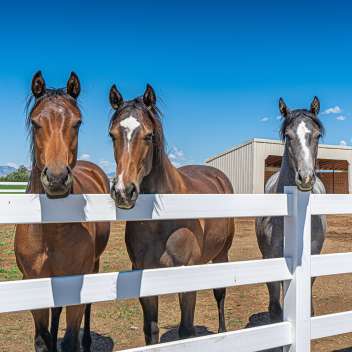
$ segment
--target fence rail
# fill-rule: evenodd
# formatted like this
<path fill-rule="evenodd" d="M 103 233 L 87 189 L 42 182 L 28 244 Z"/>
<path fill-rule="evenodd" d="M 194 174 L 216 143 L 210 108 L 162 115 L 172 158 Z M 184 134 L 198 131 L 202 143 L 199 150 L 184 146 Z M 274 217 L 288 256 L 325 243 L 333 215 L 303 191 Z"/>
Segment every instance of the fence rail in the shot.
<path fill-rule="evenodd" d="M 284 235 L 285 239 L 284 258 L 280 258 L 182 267 L 49 278 L 19 281 L 0 282 L 0 312 L 7 312 L 139 297 L 275 281 L 285 281 L 284 305 L 284 321 L 280 323 L 152 346 L 131 349 L 126 351 L 166 351 L 170 352 L 203 350 L 208 351 L 254 351 L 284 346 L 286 351 L 310 351 L 310 340 L 352 331 L 352 311 L 314 317 L 310 318 L 310 287 L 311 277 L 352 272 L 352 253 L 342 253 L 310 256 L 310 223 L 312 214 L 327 214 L 352 213 L 352 195 L 309 195 L 289 186 L 283 195 L 144 195 L 140 197 L 135 208 L 129 211 L 117 210 L 109 195 L 75 195 L 59 200 L 51 200 L 42 195 L 0 195 L 0 223 L 38 223 L 129 220 L 127 221 L 258 216 L 285 216 Z"/>

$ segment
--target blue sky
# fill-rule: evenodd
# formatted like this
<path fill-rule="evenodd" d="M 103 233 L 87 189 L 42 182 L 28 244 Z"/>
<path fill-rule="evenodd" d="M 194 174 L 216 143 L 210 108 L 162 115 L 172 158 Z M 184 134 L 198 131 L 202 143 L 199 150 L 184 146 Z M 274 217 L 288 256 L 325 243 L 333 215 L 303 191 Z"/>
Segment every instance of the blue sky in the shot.
<path fill-rule="evenodd" d="M 179 163 L 201 163 L 208 157 L 253 137 L 277 138 L 279 124 L 277 102 L 282 95 L 289 107 L 308 107 L 314 94 L 320 98 L 322 110 L 330 112 L 321 115 L 327 131 L 324 143 L 335 144 L 343 143 L 352 144 L 352 30 L 351 16 L 352 3 L 345 1 L 186 1 L 151 1 L 61 1 L 52 6 L 50 2 L 7 2 L 2 4 L 0 15 L 0 110 L 2 125 L 0 132 L 2 148 L 0 163 L 28 164 L 28 146 L 24 124 L 24 108 L 33 73 L 41 68 L 48 86 L 64 86 L 71 70 L 76 71 L 82 82 L 82 93 L 80 98 L 84 119 L 80 135 L 79 154 L 102 165 L 109 171 L 113 168 L 112 146 L 107 133 L 110 110 L 107 98 L 110 85 L 115 82 L 126 99 L 143 93 L 146 82 L 151 83 L 162 100 L 160 107 L 164 113 L 164 125 L 168 146 Z"/>

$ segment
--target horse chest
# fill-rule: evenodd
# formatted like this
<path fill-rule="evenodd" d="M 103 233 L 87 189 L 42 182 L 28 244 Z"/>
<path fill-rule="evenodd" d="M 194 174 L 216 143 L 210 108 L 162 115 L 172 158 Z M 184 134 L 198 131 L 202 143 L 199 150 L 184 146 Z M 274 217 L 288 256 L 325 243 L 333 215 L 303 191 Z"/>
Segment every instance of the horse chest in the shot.
<path fill-rule="evenodd" d="M 91 271 L 94 265 L 94 238 L 85 227 L 75 224 L 68 226 L 70 224 L 52 224 L 48 225 L 29 225 L 28 231 L 24 231 L 20 228 L 18 233 L 16 255 L 21 263 L 20 267 L 26 277 L 39 277 L 57 275 L 78 274 Z M 24 241 L 22 233 L 27 237 Z"/>

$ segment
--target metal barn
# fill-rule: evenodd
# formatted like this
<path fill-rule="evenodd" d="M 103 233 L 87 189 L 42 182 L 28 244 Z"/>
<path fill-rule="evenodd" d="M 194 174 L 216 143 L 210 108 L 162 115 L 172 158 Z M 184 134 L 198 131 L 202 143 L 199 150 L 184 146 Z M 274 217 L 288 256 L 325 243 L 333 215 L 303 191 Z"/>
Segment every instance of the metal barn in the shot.
<path fill-rule="evenodd" d="M 266 180 L 279 169 L 284 151 L 284 146 L 282 142 L 277 140 L 259 139 L 254 138 L 246 143 L 242 144 L 208 159 L 206 163 L 223 171 L 230 179 L 234 187 L 236 193 L 263 193 Z M 337 145 L 327 145 L 319 144 L 317 169 L 318 175 L 322 180 L 328 193 L 352 193 L 352 147 Z"/>

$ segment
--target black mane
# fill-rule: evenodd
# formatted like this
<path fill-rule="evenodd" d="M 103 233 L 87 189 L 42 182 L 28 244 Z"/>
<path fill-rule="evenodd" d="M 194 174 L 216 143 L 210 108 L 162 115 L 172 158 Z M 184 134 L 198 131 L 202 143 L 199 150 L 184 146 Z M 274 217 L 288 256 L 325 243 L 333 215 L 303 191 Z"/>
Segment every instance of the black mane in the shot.
<path fill-rule="evenodd" d="M 285 141 L 285 132 L 288 126 L 292 123 L 294 119 L 301 117 L 308 118 L 319 128 L 322 137 L 323 136 L 325 135 L 325 129 L 322 122 L 321 121 L 316 115 L 305 109 L 297 109 L 295 110 L 289 111 L 286 117 L 282 117 L 282 123 L 280 129 L 280 136 L 282 141 Z"/>

